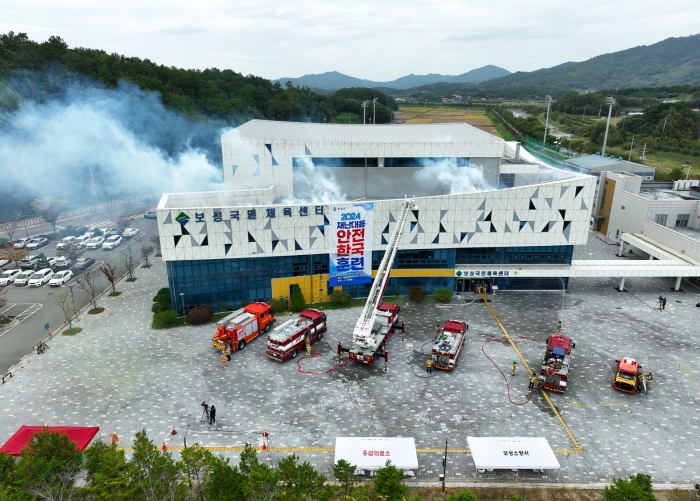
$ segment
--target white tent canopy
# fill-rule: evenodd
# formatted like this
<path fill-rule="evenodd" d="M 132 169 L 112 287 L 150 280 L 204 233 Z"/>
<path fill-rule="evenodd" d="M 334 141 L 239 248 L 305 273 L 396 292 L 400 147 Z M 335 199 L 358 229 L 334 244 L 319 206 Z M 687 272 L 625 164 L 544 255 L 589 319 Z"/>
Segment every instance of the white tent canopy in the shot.
<path fill-rule="evenodd" d="M 335 455 L 334 462 L 336 463 L 342 459 L 362 470 L 374 470 L 384 467 L 387 460 L 391 461 L 392 465 L 400 469 L 411 470 L 419 468 L 414 438 L 390 437 L 336 437 Z"/>
<path fill-rule="evenodd" d="M 526 469 L 541 470 L 560 470 L 560 465 L 547 441 L 544 437 L 467 437 L 468 445 L 477 470 L 509 469 L 514 470 Z"/>

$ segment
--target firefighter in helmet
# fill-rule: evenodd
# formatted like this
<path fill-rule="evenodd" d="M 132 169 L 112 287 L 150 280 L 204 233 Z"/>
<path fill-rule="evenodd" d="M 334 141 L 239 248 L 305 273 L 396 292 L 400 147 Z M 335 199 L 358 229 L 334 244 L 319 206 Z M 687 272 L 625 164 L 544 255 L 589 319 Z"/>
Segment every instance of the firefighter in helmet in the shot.
<path fill-rule="evenodd" d="M 510 368 L 510 375 L 513 376 L 515 375 L 515 372 L 517 364 L 516 360 L 513 360 L 513 361 Z"/>
<path fill-rule="evenodd" d="M 437 323 L 436 326 L 435 339 L 438 339 L 441 333 L 441 328 L 439 323 Z"/>
<path fill-rule="evenodd" d="M 648 391 L 651 387 L 653 378 L 653 374 L 650 370 L 646 375 L 646 385 Z"/>

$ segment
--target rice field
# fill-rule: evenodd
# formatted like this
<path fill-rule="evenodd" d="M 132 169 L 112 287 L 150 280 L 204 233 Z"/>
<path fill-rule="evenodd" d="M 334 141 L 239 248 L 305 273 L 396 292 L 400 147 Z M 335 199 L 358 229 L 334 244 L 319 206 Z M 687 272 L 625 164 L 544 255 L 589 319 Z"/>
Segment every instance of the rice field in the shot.
<path fill-rule="evenodd" d="M 469 110 L 449 108 L 407 107 L 400 107 L 398 112 L 394 113 L 394 118 L 408 124 L 453 123 L 466 123 L 492 134 L 500 136 L 495 126 L 483 110 Z"/>

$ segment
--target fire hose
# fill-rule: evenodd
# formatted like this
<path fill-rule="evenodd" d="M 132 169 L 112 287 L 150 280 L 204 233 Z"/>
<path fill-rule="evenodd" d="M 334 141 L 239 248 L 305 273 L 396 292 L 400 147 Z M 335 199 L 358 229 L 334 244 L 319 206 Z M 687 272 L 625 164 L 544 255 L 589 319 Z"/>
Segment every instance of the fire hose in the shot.
<path fill-rule="evenodd" d="M 416 374 L 414 366 L 415 362 L 411 359 L 419 356 L 425 355 L 423 350 L 426 345 L 434 343 L 434 340 L 430 340 L 420 346 L 421 353 L 417 354 L 413 354 L 407 355 L 407 359 L 409 364 L 411 365 L 411 369 L 414 376 L 420 378 L 429 378 L 433 377 L 437 374 L 437 370 L 432 373 L 428 375 L 424 375 Z"/>
<path fill-rule="evenodd" d="M 311 375 L 322 375 L 326 374 L 331 373 L 339 369 L 345 367 L 349 363 L 349 359 L 347 359 L 343 362 L 325 371 L 308 371 L 302 370 L 301 366 L 301 362 L 306 359 L 310 359 L 322 357 L 323 355 L 315 349 L 311 348 L 311 350 L 315 355 L 300 358 L 297 362 L 298 372 Z"/>
<path fill-rule="evenodd" d="M 520 406 L 525 405 L 531 401 L 534 395 L 537 386 L 533 387 L 526 401 L 521 403 L 514 402 L 511 398 L 510 394 L 511 390 L 510 385 L 507 378 L 505 374 L 492 358 L 485 352 L 484 347 L 488 344 L 493 342 L 506 341 L 510 340 L 504 337 L 490 340 L 484 343 L 481 348 L 482 352 L 491 362 L 495 366 L 502 376 L 507 387 L 507 396 L 509 401 L 514 405 Z M 510 338 L 513 340 L 517 339 L 526 340 L 542 340 L 543 338 L 515 337 L 517 338 Z"/>

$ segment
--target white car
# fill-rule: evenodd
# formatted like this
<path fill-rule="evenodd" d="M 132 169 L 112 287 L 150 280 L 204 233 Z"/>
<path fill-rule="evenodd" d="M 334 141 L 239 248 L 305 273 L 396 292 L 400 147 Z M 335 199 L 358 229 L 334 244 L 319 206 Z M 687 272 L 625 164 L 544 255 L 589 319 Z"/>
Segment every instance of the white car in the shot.
<path fill-rule="evenodd" d="M 14 285 L 17 286 L 26 286 L 30 278 L 34 273 L 34 271 L 32 270 L 25 270 L 27 271 L 23 271 L 15 276 Z"/>
<path fill-rule="evenodd" d="M 84 248 L 86 244 L 92 237 L 92 234 L 93 233 L 89 232 L 85 234 L 74 239 L 73 244 L 79 248 Z"/>
<path fill-rule="evenodd" d="M 53 271 L 49 268 L 45 268 L 34 273 L 30 278 L 28 282 L 28 287 L 40 287 L 44 285 L 50 281 L 53 276 Z"/>
<path fill-rule="evenodd" d="M 22 271 L 18 269 L 13 269 L 5 271 L 0 274 L 0 286 L 6 286 L 10 284 L 14 283 L 16 276 Z"/>
<path fill-rule="evenodd" d="M 57 264 L 58 258 L 56 257 L 46 257 L 46 258 L 49 263 L 51 267 L 53 267 Z"/>
<path fill-rule="evenodd" d="M 42 237 L 32 238 L 26 245 L 26 249 L 38 249 L 48 244 L 49 242 L 48 238 Z"/>
<path fill-rule="evenodd" d="M 139 233 L 139 229 L 133 228 L 128 228 L 123 231 L 122 236 L 124 238 L 131 238 L 135 236 Z"/>
<path fill-rule="evenodd" d="M 21 238 L 16 241 L 13 246 L 14 249 L 21 249 L 25 248 L 27 243 L 32 239 L 30 238 Z"/>
<path fill-rule="evenodd" d="M 122 240 L 121 236 L 117 235 L 112 235 L 105 240 L 102 246 L 103 250 L 110 250 L 114 249 L 120 245 L 121 245 L 122 241 Z"/>
<path fill-rule="evenodd" d="M 10 264 L 11 262 L 10 260 L 6 259 L 1 259 L 0 257 L 0 269 Z"/>
<path fill-rule="evenodd" d="M 101 236 L 97 236 L 99 237 L 94 237 L 89 239 L 85 245 L 86 249 L 97 249 L 101 247 L 105 241 L 105 239 Z"/>
<path fill-rule="evenodd" d="M 69 236 L 64 238 L 56 245 L 56 249 L 62 249 L 67 247 L 72 244 L 76 241 L 76 237 L 74 236 Z"/>
<path fill-rule="evenodd" d="M 63 270 L 65 271 L 60 271 L 54 274 L 50 281 L 48 282 L 49 286 L 59 286 L 63 285 L 72 279 L 73 275 L 72 271 L 68 270 Z"/>

